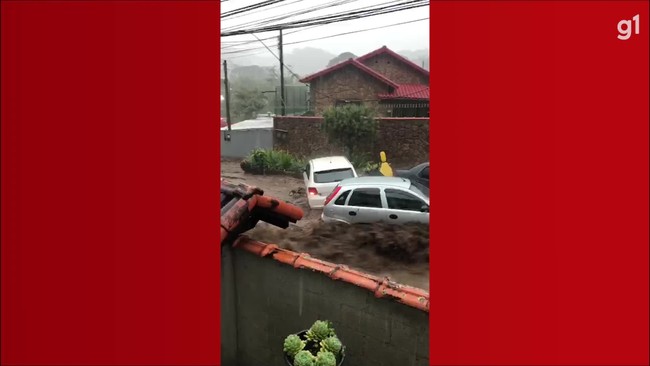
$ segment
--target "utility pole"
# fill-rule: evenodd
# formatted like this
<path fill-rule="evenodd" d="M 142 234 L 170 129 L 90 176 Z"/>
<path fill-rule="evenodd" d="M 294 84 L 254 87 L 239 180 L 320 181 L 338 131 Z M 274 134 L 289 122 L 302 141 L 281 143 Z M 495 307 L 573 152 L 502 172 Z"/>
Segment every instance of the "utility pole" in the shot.
<path fill-rule="evenodd" d="M 285 90 L 284 69 L 283 46 L 283 36 L 282 29 L 280 29 L 279 40 L 279 48 L 280 70 L 280 91 L 281 97 L 280 95 L 281 109 L 281 115 L 284 116 L 286 115 L 285 96 Z"/>
<path fill-rule="evenodd" d="M 227 62 L 226 60 L 223 61 L 224 73 L 225 92 L 226 104 L 226 114 L 228 129 L 229 133 L 225 136 L 225 140 L 228 141 L 230 140 L 231 123 L 230 104 L 230 91 L 228 79 L 228 75 Z"/>

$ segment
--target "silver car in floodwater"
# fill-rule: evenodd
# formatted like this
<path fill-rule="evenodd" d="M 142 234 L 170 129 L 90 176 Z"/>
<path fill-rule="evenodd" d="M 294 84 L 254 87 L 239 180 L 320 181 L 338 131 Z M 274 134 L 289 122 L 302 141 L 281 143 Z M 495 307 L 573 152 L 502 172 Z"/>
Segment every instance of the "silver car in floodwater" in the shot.
<path fill-rule="evenodd" d="M 429 224 L 429 198 L 408 179 L 396 177 L 367 176 L 342 180 L 334 189 L 326 200 L 321 218 L 326 222 L 343 222 L 351 224 L 364 224 L 380 222 L 397 223 L 415 222 Z"/>

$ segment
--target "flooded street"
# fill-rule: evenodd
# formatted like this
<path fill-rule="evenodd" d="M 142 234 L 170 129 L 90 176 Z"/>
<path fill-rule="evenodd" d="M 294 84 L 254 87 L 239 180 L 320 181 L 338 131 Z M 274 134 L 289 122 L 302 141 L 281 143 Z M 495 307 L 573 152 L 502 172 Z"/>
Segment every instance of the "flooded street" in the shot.
<path fill-rule="evenodd" d="M 302 220 L 286 229 L 282 229 L 260 222 L 256 228 L 246 233 L 250 237 L 263 242 L 276 244 L 281 247 L 295 251 L 308 253 L 314 257 L 335 263 L 342 264 L 382 277 L 387 276 L 397 282 L 427 290 L 429 289 L 429 226 L 420 224 L 396 225 L 381 224 L 365 225 L 325 224 L 320 221 L 321 210 L 312 210 L 308 207 L 305 193 L 304 182 L 300 179 L 284 176 L 266 176 L 246 174 L 240 168 L 239 161 L 221 161 L 221 177 L 235 183 L 243 183 L 262 188 L 265 194 L 294 204 L 302 208 L 306 215 Z"/>

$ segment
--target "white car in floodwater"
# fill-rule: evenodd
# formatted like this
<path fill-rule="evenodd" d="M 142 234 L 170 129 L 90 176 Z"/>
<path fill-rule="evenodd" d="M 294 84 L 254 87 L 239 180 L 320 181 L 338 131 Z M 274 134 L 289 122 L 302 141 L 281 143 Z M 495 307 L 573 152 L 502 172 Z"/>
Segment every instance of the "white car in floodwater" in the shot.
<path fill-rule="evenodd" d="M 357 173 L 349 160 L 342 156 L 333 156 L 314 159 L 309 161 L 303 173 L 303 176 L 306 187 L 308 198 L 308 203 L 311 208 L 322 208 L 327 197 L 340 182 L 345 179 L 354 178 L 358 177 Z"/>

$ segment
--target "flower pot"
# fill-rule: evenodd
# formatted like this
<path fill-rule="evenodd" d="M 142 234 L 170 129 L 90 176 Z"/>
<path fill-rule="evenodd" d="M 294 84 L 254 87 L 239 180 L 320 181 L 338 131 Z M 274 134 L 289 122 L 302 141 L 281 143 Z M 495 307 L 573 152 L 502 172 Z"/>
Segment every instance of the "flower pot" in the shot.
<path fill-rule="evenodd" d="M 315 350 L 318 349 L 318 343 L 308 340 L 306 336 L 308 330 L 304 330 L 295 334 L 306 343 L 304 350 L 307 350 L 311 352 L 315 355 L 316 354 Z M 337 362 L 337 366 L 342 366 L 345 356 L 345 347 L 343 344 L 340 354 L 336 356 Z M 284 356 L 287 366 L 293 366 L 293 360 L 284 352 Z"/>

